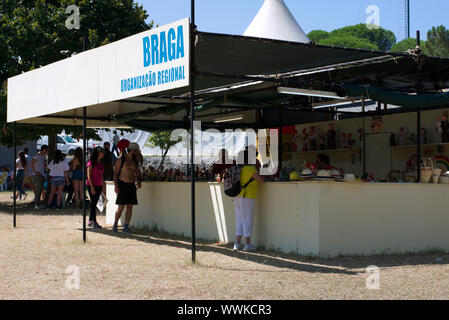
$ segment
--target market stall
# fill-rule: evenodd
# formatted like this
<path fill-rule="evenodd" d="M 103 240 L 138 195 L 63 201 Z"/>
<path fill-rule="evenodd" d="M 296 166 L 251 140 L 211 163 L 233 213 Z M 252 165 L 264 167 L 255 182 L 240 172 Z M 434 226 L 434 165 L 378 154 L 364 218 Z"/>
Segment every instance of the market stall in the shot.
<path fill-rule="evenodd" d="M 319 136 L 334 126 L 326 145 L 320 152 L 328 153 L 335 165 L 358 177 L 371 173 L 382 180 L 394 168 L 402 171 L 403 161 L 414 154 L 405 141 L 390 162 L 380 163 L 376 157 L 382 154 L 377 148 L 393 150 L 395 146 L 387 146 L 385 138 L 368 138 L 405 128 L 408 134 L 423 124 L 429 131 L 428 142 L 440 144 L 434 132 L 437 114 L 432 109 L 448 108 L 449 100 L 440 91 L 449 87 L 448 65 L 448 59 L 430 58 L 417 53 L 396 53 L 322 46 L 314 44 L 201 32 L 197 31 L 194 20 L 184 19 L 69 58 L 8 79 L 8 123 L 49 123 L 103 127 L 122 126 L 150 131 L 194 128 L 193 120 L 201 120 L 203 129 L 263 129 L 278 127 L 282 133 L 279 156 L 281 170 L 303 170 L 303 163 L 314 159 L 318 150 L 303 150 L 300 134 L 304 129 L 319 142 Z M 306 177 L 311 181 L 281 182 L 287 178 L 281 174 L 278 182 L 268 183 L 262 187 L 256 208 L 255 240 L 266 247 L 314 255 L 363 254 L 386 251 L 420 250 L 430 247 L 448 248 L 444 205 L 445 185 L 369 183 L 343 182 L 343 177 Z M 232 199 L 224 197 L 221 185 L 216 183 L 195 183 L 196 179 L 191 169 L 190 183 L 147 182 L 139 192 L 140 205 L 136 207 L 132 223 L 137 226 L 156 226 L 167 231 L 192 236 L 192 257 L 195 261 L 195 237 L 232 241 Z M 422 92 L 436 94 L 432 104 L 422 107 L 408 107 L 409 100 L 395 109 L 388 106 L 376 110 L 344 111 L 338 104 L 369 99 L 362 90 L 348 90 L 347 84 L 369 87 L 377 92 L 388 90 L 422 99 Z M 361 141 L 341 143 L 339 136 L 350 133 L 355 141 L 360 127 L 364 128 Z M 114 211 L 115 194 L 108 185 L 108 222 Z M 170 50 L 161 50 L 149 40 L 155 38 L 154 43 L 169 43 Z M 417 163 L 421 163 L 421 140 L 417 139 Z M 377 102 L 386 103 L 391 97 L 380 94 Z M 368 132 L 373 120 L 378 132 Z M 191 151 L 189 162 L 192 169 L 195 156 Z M 284 132 L 287 125 L 296 127 Z M 425 209 L 430 207 L 433 212 L 429 215 Z M 335 121 L 344 116 L 349 119 Z M 316 126 L 311 132 L 311 122 Z"/>

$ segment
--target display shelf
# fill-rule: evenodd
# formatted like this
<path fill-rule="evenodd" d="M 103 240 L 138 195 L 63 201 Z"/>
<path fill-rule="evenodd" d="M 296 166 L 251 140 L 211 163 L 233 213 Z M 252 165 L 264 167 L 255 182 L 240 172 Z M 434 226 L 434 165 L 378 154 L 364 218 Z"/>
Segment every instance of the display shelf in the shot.
<path fill-rule="evenodd" d="M 390 147 L 394 150 L 406 149 L 415 148 L 416 150 L 417 146 L 416 143 L 411 145 L 393 146 Z M 433 143 L 421 144 L 421 147 L 440 146 L 438 145 L 449 145 L 449 143 L 445 143 L 441 142 L 439 143 Z"/>
<path fill-rule="evenodd" d="M 337 152 L 352 151 L 357 151 L 361 148 L 339 148 L 337 149 L 329 149 L 323 150 L 309 151 L 303 152 L 299 151 L 295 152 L 283 152 L 287 154 L 299 155 L 303 154 L 304 155 L 310 154 L 325 153 Z"/>

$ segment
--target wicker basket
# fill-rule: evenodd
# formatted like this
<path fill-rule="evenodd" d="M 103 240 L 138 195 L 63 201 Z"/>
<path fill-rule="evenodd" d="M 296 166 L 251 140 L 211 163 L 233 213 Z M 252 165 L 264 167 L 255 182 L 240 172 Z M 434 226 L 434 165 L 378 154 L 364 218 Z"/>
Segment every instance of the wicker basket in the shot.
<path fill-rule="evenodd" d="M 431 179 L 433 175 L 433 169 L 423 169 L 422 167 L 421 171 L 421 175 L 420 182 L 423 183 L 430 183 Z"/>
<path fill-rule="evenodd" d="M 434 166 L 434 162 L 432 158 L 428 157 L 427 157 L 423 159 L 423 162 L 425 166 L 421 167 L 421 177 L 420 182 L 423 183 L 430 183 L 432 179 Z"/>

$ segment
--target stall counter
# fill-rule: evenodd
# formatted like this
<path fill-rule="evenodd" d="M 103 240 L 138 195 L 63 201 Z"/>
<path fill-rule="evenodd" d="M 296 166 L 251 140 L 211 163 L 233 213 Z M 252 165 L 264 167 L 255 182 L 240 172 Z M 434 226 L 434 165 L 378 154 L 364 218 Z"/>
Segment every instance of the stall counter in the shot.
<path fill-rule="evenodd" d="M 253 232 L 253 242 L 266 248 L 285 252 L 311 256 L 332 257 L 340 255 L 364 255 L 413 252 L 439 249 L 449 251 L 449 214 L 448 205 L 449 185 L 434 184 L 382 183 L 361 183 L 318 181 L 286 182 L 266 183 L 259 187 L 259 194 L 256 202 Z M 162 182 L 144 182 L 138 193 L 139 206 L 134 207 L 131 227 L 154 227 L 170 233 L 189 237 L 191 229 L 190 183 Z M 196 232 L 197 238 L 220 241 L 225 243 L 234 241 L 235 221 L 232 198 L 227 197 L 223 191 L 223 185 L 218 183 L 196 182 Z M 107 183 L 107 194 L 106 223 L 112 226 L 116 209 L 113 183 Z"/>

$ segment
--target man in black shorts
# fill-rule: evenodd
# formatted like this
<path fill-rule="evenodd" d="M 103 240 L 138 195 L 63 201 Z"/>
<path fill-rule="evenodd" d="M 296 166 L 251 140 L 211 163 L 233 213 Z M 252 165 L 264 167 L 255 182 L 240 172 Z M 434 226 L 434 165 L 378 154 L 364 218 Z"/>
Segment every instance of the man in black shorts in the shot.
<path fill-rule="evenodd" d="M 121 158 L 117 160 L 114 172 L 114 177 L 115 191 L 117 195 L 116 202 L 118 206 L 115 217 L 115 222 L 112 230 L 117 233 L 117 225 L 125 206 L 126 210 L 125 222 L 123 232 L 130 233 L 129 226 L 132 214 L 133 205 L 137 205 L 137 188 L 141 189 L 142 176 L 139 167 L 141 158 L 139 145 L 136 143 L 129 143 L 129 140 L 127 144 L 121 143 L 124 147 Z M 136 189 L 136 177 L 138 181 Z"/>

